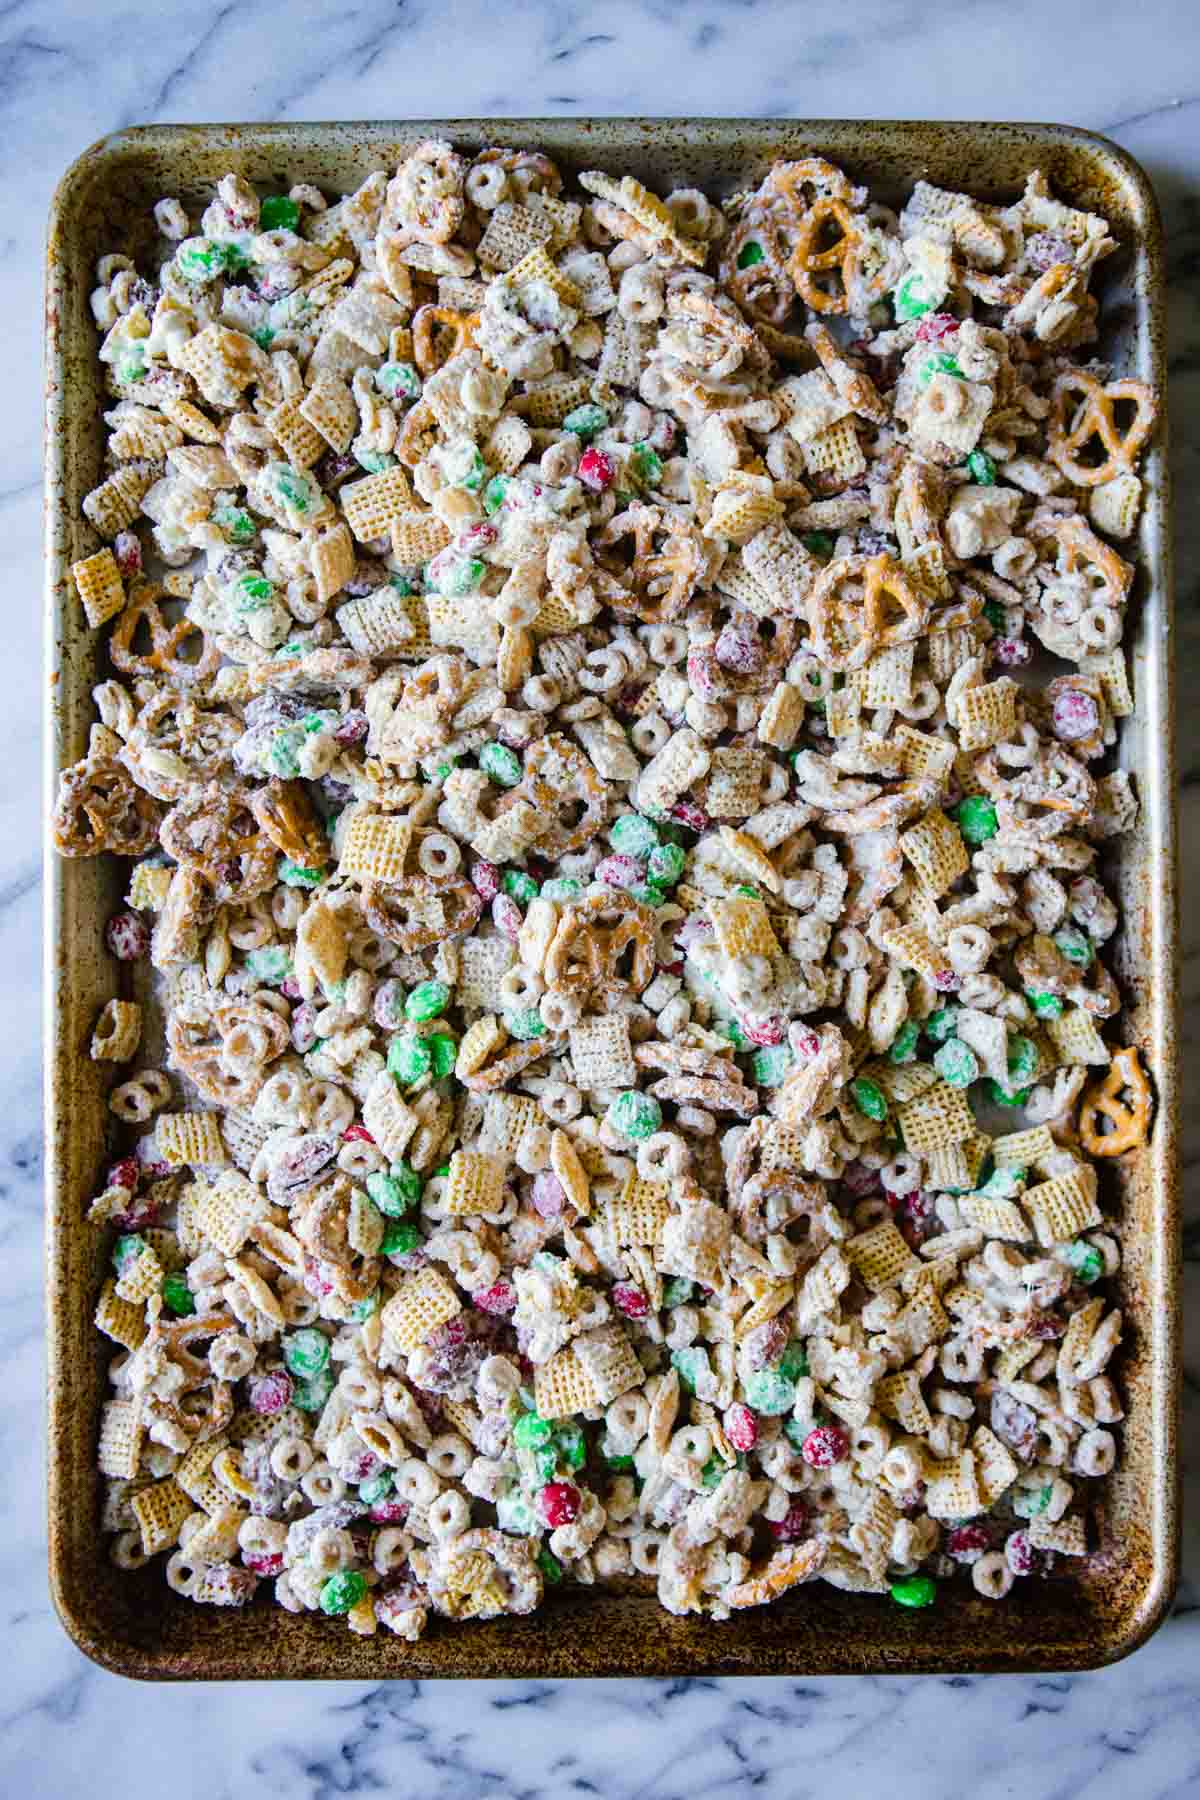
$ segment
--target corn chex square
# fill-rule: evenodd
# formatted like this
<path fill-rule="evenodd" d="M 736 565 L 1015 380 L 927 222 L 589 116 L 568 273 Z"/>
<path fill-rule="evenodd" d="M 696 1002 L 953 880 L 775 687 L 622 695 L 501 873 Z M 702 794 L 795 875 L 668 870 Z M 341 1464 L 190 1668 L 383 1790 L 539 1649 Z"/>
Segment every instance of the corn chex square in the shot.
<path fill-rule="evenodd" d="M 945 1521 L 957 1521 L 974 1517 L 984 1509 L 973 1449 L 966 1449 L 957 1460 L 934 1466 L 927 1475 L 924 1505 L 930 1517 Z"/>
<path fill-rule="evenodd" d="M 88 558 L 77 561 L 72 565 L 71 573 L 89 625 L 93 628 L 101 626 L 123 609 L 126 599 L 122 578 L 111 549 L 106 546 Z"/>
<path fill-rule="evenodd" d="M 219 1116 L 215 1113 L 186 1112 L 174 1114 L 163 1113 L 158 1116 L 154 1138 L 161 1156 L 172 1168 L 187 1165 L 201 1167 L 220 1166 L 229 1160 L 221 1134 Z"/>
<path fill-rule="evenodd" d="M 913 1154 L 924 1156 L 933 1150 L 952 1144 L 964 1143 L 975 1130 L 974 1119 L 964 1094 L 943 1081 L 938 1081 L 933 1087 L 897 1109 L 897 1116 L 903 1135 L 906 1148 Z"/>
<path fill-rule="evenodd" d="M 994 1139 L 991 1148 L 997 1169 L 1035 1167 L 1057 1149 L 1048 1125 L 1042 1124 L 1017 1133 L 1010 1133 Z"/>
<path fill-rule="evenodd" d="M 899 837 L 899 848 L 911 864 L 921 886 L 935 898 L 943 896 L 970 867 L 970 859 L 965 842 L 956 825 L 935 807 Z"/>
<path fill-rule="evenodd" d="M 174 1473 L 174 1480 L 199 1508 L 210 1514 L 226 1502 L 228 1495 L 212 1472 L 212 1464 L 228 1441 L 222 1433 L 216 1438 L 194 1445 L 184 1456 Z"/>
<path fill-rule="evenodd" d="M 137 1473 L 144 1430 L 140 1418 L 140 1404 L 121 1400 L 107 1403 L 102 1407 L 98 1451 L 98 1465 L 102 1474 L 119 1479 L 132 1479 Z"/>
<path fill-rule="evenodd" d="M 567 1417 L 597 1404 L 593 1382 L 576 1355 L 574 1345 L 569 1345 L 534 1370 L 535 1407 L 540 1417 L 550 1420 Z"/>
<path fill-rule="evenodd" d="M 1081 1165 L 1065 1175 L 1055 1177 L 1027 1190 L 1023 1196 L 1023 1205 L 1033 1222 L 1038 1241 L 1044 1248 L 1069 1241 L 1081 1233 L 1103 1223 L 1103 1216 L 1096 1202 L 1096 1172 L 1090 1165 Z"/>
<path fill-rule="evenodd" d="M 427 1266 L 410 1275 L 385 1304 L 380 1315 L 384 1334 L 406 1355 L 420 1347 L 431 1331 L 455 1316 L 462 1310 L 462 1303 L 454 1289 L 435 1267 Z"/>
<path fill-rule="evenodd" d="M 1018 1465 L 1007 1448 L 988 1427 L 980 1425 L 972 1436 L 972 1447 L 975 1453 L 978 1482 L 985 1506 L 990 1507 L 1015 1481 L 1019 1472 Z"/>
<path fill-rule="evenodd" d="M 391 1161 L 399 1160 L 420 1123 L 418 1116 L 401 1098 L 392 1074 L 384 1067 L 374 1079 L 363 1104 L 363 1121 L 381 1152 Z"/>
<path fill-rule="evenodd" d="M 1087 1541 L 1085 1521 L 1081 1515 L 1068 1515 L 1057 1521 L 1051 1521 L 1043 1514 L 1036 1514 L 1028 1523 L 1028 1538 L 1034 1548 L 1052 1551 L 1065 1555 L 1082 1556 L 1087 1554 Z"/>
<path fill-rule="evenodd" d="M 348 449 L 358 427 L 358 410 L 348 385 L 336 373 L 326 369 L 319 374 L 298 406 L 299 414 L 338 455 L 344 454 Z"/>
<path fill-rule="evenodd" d="M 337 494 L 346 520 L 357 541 L 365 543 L 387 536 L 393 520 L 405 514 L 413 506 L 413 495 L 404 466 L 398 465 L 344 486 Z"/>
<path fill-rule="evenodd" d="M 972 752 L 984 749 L 1008 739 L 1016 728 L 1016 702 L 1020 689 L 1010 677 L 1003 677 L 994 682 L 966 689 L 958 696 L 956 714 L 960 748 Z"/>
<path fill-rule="evenodd" d="M 611 1323 L 582 1334 L 575 1339 L 572 1347 L 581 1370 L 590 1383 L 595 1397 L 592 1405 L 606 1405 L 644 1380 L 645 1372 L 627 1335 L 619 1325 Z"/>
<path fill-rule="evenodd" d="M 503 1011 L 503 998 L 499 991 L 501 982 L 516 960 L 516 951 L 509 940 L 498 934 L 487 938 L 474 935 L 462 940 L 459 946 L 459 973 L 455 990 L 458 1003 L 469 1011 Z"/>
<path fill-rule="evenodd" d="M 643 1244 L 655 1244 L 660 1238 L 671 1212 L 668 1183 L 642 1179 L 632 1170 L 620 1194 L 611 1199 L 606 1210 L 606 1218 L 612 1229 L 617 1244 L 622 1247 Z"/>
<path fill-rule="evenodd" d="M 764 765 L 764 752 L 756 749 L 725 747 L 713 749 L 706 789 L 706 808 L 712 818 L 746 818 L 758 810 Z"/>
<path fill-rule="evenodd" d="M 875 1294 L 896 1282 L 917 1259 L 893 1221 L 886 1221 L 850 1239 L 844 1246 L 845 1254 L 859 1278 Z"/>
<path fill-rule="evenodd" d="M 101 1332 L 113 1341 L 132 1351 L 140 1347 L 147 1334 L 144 1307 L 118 1295 L 115 1281 L 111 1279 L 104 1284 L 94 1315 L 94 1323 Z"/>
<path fill-rule="evenodd" d="M 429 561 L 450 543 L 452 534 L 437 514 L 430 511 L 400 510 L 390 519 L 390 533 L 393 557 L 402 568 L 416 567 Z"/>
<path fill-rule="evenodd" d="M 286 460 L 295 468 L 303 471 L 311 468 L 326 450 L 326 440 L 303 413 L 303 401 L 293 398 L 279 402 L 266 416 L 265 423 L 279 445 Z"/>
<path fill-rule="evenodd" d="M 1111 1054 L 1100 1033 L 1091 1014 L 1082 1008 L 1076 1007 L 1065 1012 L 1057 1018 L 1048 1018 L 1043 1021 L 1044 1032 L 1062 1063 L 1103 1067 L 1111 1063 Z"/>
<path fill-rule="evenodd" d="M 528 1130 L 544 1122 L 544 1116 L 536 1100 L 531 1097 L 506 1093 L 488 1094 L 484 1106 L 484 1122 L 478 1140 L 478 1148 L 489 1156 L 497 1158 L 506 1164 L 515 1157 L 522 1139 Z"/>
<path fill-rule="evenodd" d="M 145 1302 L 160 1292 L 164 1273 L 162 1265 L 152 1249 L 148 1245 L 126 1264 L 116 1283 L 115 1293 L 120 1300 L 136 1304 Z"/>
<path fill-rule="evenodd" d="M 206 1189 L 194 1208 L 196 1224 L 206 1239 L 225 1256 L 232 1257 L 240 1253 L 253 1227 L 265 1209 L 265 1201 L 259 1189 L 239 1172 L 231 1170 L 225 1172 L 212 1187 Z"/>
<path fill-rule="evenodd" d="M 1031 1229 L 1019 1207 L 1012 1201 L 979 1194 L 968 1194 L 958 1199 L 959 1210 L 964 1222 L 977 1227 L 988 1237 L 1010 1242 L 1027 1242 L 1031 1237 Z"/>
<path fill-rule="evenodd" d="M 765 906 L 761 899 L 748 896 L 736 896 L 729 898 L 713 898 L 708 901 L 707 908 L 714 932 L 723 955 L 730 958 L 759 955 L 771 958 L 781 954 L 780 947 L 772 929 Z"/>
<path fill-rule="evenodd" d="M 505 1164 L 501 1157 L 482 1152 L 459 1150 L 451 1156 L 443 1201 L 446 1211 L 452 1217 L 477 1215 L 498 1212 L 503 1203 Z"/>
<path fill-rule="evenodd" d="M 335 596 L 354 575 L 356 564 L 355 552 L 349 528 L 343 520 L 319 533 L 313 544 L 310 556 L 310 566 L 316 587 L 318 600 L 323 604 Z"/>
<path fill-rule="evenodd" d="M 139 1490 L 132 1498 L 131 1505 L 141 1536 L 142 1550 L 147 1555 L 154 1555 L 177 1543 L 181 1526 L 194 1510 L 194 1503 L 172 1476 Z"/>
<path fill-rule="evenodd" d="M 631 1087 L 636 1083 L 637 1071 L 630 1038 L 628 1018 L 624 1013 L 585 1018 L 569 1030 L 570 1053 L 576 1084 L 585 1089 L 609 1087 Z"/>
<path fill-rule="evenodd" d="M 897 1420 L 906 1431 L 919 1435 L 931 1429 L 933 1420 L 921 1390 L 920 1377 L 914 1369 L 883 1376 L 876 1387 L 877 1404 L 885 1416 Z"/>
<path fill-rule="evenodd" d="M 336 616 L 340 628 L 350 644 L 361 655 L 379 657 L 402 653 L 407 656 L 419 654 L 418 635 L 409 604 L 411 597 L 402 596 L 389 586 L 384 586 L 367 595 L 349 601 L 337 609 Z"/>
<path fill-rule="evenodd" d="M 412 824 L 407 816 L 393 814 L 387 815 L 359 812 L 352 819 L 343 839 L 338 865 L 339 875 L 375 883 L 393 883 L 403 878 L 412 834 Z"/>

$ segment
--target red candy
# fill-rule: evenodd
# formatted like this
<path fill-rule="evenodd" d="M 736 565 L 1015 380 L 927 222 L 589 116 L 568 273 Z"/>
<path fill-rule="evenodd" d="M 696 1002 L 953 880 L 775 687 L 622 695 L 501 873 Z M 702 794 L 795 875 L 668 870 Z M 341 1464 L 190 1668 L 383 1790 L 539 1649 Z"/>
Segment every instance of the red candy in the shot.
<path fill-rule="evenodd" d="M 740 629 L 728 623 L 720 633 L 715 646 L 715 657 L 720 666 L 730 672 L 742 674 L 756 673 L 761 670 L 764 658 L 763 648 L 756 635 L 745 629 Z"/>
<path fill-rule="evenodd" d="M 782 1520 L 768 1520 L 767 1525 L 771 1534 L 777 1541 L 785 1543 L 795 1542 L 804 1538 L 808 1531 L 810 1520 L 810 1513 L 806 1504 L 800 1499 L 792 1501 L 787 1512 Z"/>
<path fill-rule="evenodd" d="M 139 572 L 142 567 L 142 550 L 140 541 L 133 531 L 128 530 L 117 533 L 113 545 L 113 554 L 122 575 L 127 578 Z"/>
<path fill-rule="evenodd" d="M 539 1508 L 546 1523 L 553 1529 L 572 1523 L 579 1514 L 581 1502 L 579 1490 L 568 1482 L 551 1482 L 542 1488 L 538 1496 Z"/>
<path fill-rule="evenodd" d="M 610 1297 L 614 1306 L 626 1316 L 632 1319 L 643 1319 L 649 1315 L 650 1309 L 649 1299 L 642 1290 L 629 1284 L 617 1284 L 611 1289 Z"/>
<path fill-rule="evenodd" d="M 710 819 L 705 809 L 690 801 L 679 800 L 669 810 L 668 816 L 671 820 L 694 832 L 703 833 L 709 829 Z"/>
<path fill-rule="evenodd" d="M 809 1029 L 793 1027 L 789 1032 L 789 1044 L 797 1056 L 807 1058 L 815 1057 L 821 1049 L 821 1041 L 817 1033 Z"/>
<path fill-rule="evenodd" d="M 855 1197 L 862 1197 L 872 1193 L 881 1185 L 878 1170 L 871 1168 L 860 1162 L 854 1160 L 845 1166 L 842 1177 L 843 1183 Z"/>
<path fill-rule="evenodd" d="M 916 333 L 917 340 L 923 342 L 938 342 L 959 329 L 961 321 L 952 314 L 940 312 L 931 314 L 921 320 Z"/>
<path fill-rule="evenodd" d="M 772 1047 L 781 1044 L 786 1036 L 787 1022 L 781 1015 L 773 1015 L 757 1020 L 744 1019 L 739 1021 L 741 1031 L 749 1042 L 760 1047 Z"/>
<path fill-rule="evenodd" d="M 518 906 L 510 896 L 498 892 L 492 902 L 491 915 L 496 928 L 512 942 L 516 942 L 522 926 L 522 915 Z"/>
<path fill-rule="evenodd" d="M 409 1510 L 408 1502 L 392 1497 L 387 1497 L 372 1503 L 369 1516 L 373 1523 L 383 1525 L 401 1524 L 406 1520 Z"/>
<path fill-rule="evenodd" d="M 554 1219 L 560 1216 L 566 1204 L 566 1193 L 560 1181 L 551 1172 L 543 1171 L 536 1176 L 531 1187 L 530 1197 L 534 1209 L 545 1219 Z"/>
<path fill-rule="evenodd" d="M 993 642 L 992 651 L 994 660 L 1004 666 L 1026 666 L 1032 659 L 1033 650 L 1027 640 L 1007 638 Z"/>
<path fill-rule="evenodd" d="M 136 1157 L 126 1156 L 111 1165 L 104 1179 L 105 1188 L 118 1186 L 133 1190 L 137 1187 L 141 1173 Z"/>
<path fill-rule="evenodd" d="M 145 920 L 137 913 L 126 909 L 111 916 L 105 928 L 105 941 L 110 953 L 119 960 L 130 961 L 143 957 L 148 953 L 150 945 L 150 929 Z"/>
<path fill-rule="evenodd" d="M 285 1560 L 282 1552 L 270 1553 L 259 1553 L 243 1552 L 243 1563 L 253 1574 L 261 1578 L 270 1578 L 281 1574 L 285 1566 Z"/>
<path fill-rule="evenodd" d="M 1055 735 L 1063 742 L 1075 742 L 1092 736 L 1098 730 L 1100 722 L 1099 710 L 1093 696 L 1079 690 L 1066 689 L 1059 692 L 1054 701 L 1052 712 L 1052 727 Z"/>
<path fill-rule="evenodd" d="M 615 469 L 611 458 L 605 453 L 593 447 L 588 447 L 581 456 L 578 466 L 578 476 L 583 485 L 594 492 L 602 492 L 611 485 L 615 477 Z"/>
<path fill-rule="evenodd" d="M 849 1441 L 844 1431 L 837 1427 L 823 1426 L 814 1429 L 804 1440 L 801 1451 L 804 1461 L 814 1468 L 828 1468 L 845 1459 L 849 1451 Z"/>
<path fill-rule="evenodd" d="M 1014 1576 L 1023 1576 L 1031 1574 L 1035 1565 L 1035 1552 L 1026 1531 L 1020 1530 L 1011 1534 L 1006 1541 L 1004 1548 L 1005 1559 Z"/>
<path fill-rule="evenodd" d="M 975 1523 L 969 1523 L 956 1527 L 948 1533 L 945 1545 L 946 1553 L 957 1561 L 972 1562 L 989 1547 L 990 1537 L 985 1526 Z"/>
<path fill-rule="evenodd" d="M 725 1412 L 722 1423 L 726 1438 L 736 1451 L 747 1453 L 753 1449 L 758 1439 L 758 1424 L 756 1414 L 743 1402 L 733 1402 Z"/>
<path fill-rule="evenodd" d="M 623 889 L 635 886 L 642 880 L 642 869 L 635 858 L 623 853 L 615 853 L 603 859 L 596 867 L 595 875 L 598 880 L 612 888 Z"/>
<path fill-rule="evenodd" d="M 517 1303 L 517 1293 L 509 1282 L 500 1280 L 473 1296 L 473 1304 L 480 1310 L 493 1315 L 503 1315 L 513 1311 Z"/>
<path fill-rule="evenodd" d="M 479 859 L 471 866 L 470 879 L 481 899 L 487 905 L 500 893 L 500 870 L 497 865 L 485 859 Z"/>
<path fill-rule="evenodd" d="M 252 1409 L 262 1416 L 272 1416 L 284 1410 L 291 1402 L 294 1385 L 291 1377 L 285 1370 L 277 1370 L 253 1379 L 249 1385 L 249 1398 Z"/>

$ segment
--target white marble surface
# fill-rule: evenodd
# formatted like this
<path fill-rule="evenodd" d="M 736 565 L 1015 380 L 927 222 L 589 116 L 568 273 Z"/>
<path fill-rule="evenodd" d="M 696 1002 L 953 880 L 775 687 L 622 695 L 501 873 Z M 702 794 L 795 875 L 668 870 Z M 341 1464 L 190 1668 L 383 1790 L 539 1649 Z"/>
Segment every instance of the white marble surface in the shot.
<path fill-rule="evenodd" d="M 1171 273 L 1174 460 L 1180 511 L 1180 656 L 1200 660 L 1200 522 L 1193 500 L 1200 468 L 1200 9 L 1193 0 L 1147 0 L 1119 10 L 1087 0 L 964 0 L 938 9 L 922 0 L 840 0 L 828 9 L 773 0 L 616 0 L 590 8 L 563 0 L 442 0 L 122 0 L 7 0 L 0 8 L 0 314 L 7 438 L 0 497 L 7 580 L 4 655 L 10 677 L 0 718 L 0 1048 L 0 1345 L 7 1403 L 0 1413 L 0 1607 L 7 1669 L 0 1690 L 0 1793 L 50 1800 L 76 1793 L 226 1797 L 393 1793 L 428 1800 L 551 1800 L 575 1794 L 659 1800 L 756 1794 L 799 1800 L 829 1783 L 850 1796 L 1048 1800 L 1061 1794 L 1158 1800 L 1200 1792 L 1200 1341 L 1193 1327 L 1185 1399 L 1185 1579 L 1174 1619 L 1135 1658 L 1107 1673 L 1063 1679 L 631 1682 L 134 1688 L 88 1665 L 60 1631 L 46 1594 L 41 1440 L 40 1167 L 35 960 L 39 900 L 37 799 L 41 244 L 51 187 L 68 162 L 99 135 L 130 122 L 609 112 L 1058 119 L 1104 130 L 1140 157 L 1156 180 L 1166 216 Z M 1190 1104 L 1186 1142 L 1191 1255 L 1185 1300 L 1200 1305 L 1200 1111 Z M 1185 873 L 1187 1044 L 1200 1033 L 1200 934 L 1194 854 Z M 1185 827 L 1200 830 L 1200 718 L 1182 721 Z"/>

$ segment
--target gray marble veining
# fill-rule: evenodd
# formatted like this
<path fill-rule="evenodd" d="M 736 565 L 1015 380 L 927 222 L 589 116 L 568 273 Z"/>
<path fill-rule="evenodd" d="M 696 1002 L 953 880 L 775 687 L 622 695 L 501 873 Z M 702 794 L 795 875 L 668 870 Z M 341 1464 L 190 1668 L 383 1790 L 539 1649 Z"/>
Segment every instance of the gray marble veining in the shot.
<path fill-rule="evenodd" d="M 46 208 L 55 179 L 85 144 L 118 126 L 152 120 L 335 118 L 562 112 L 1064 119 L 1110 133 L 1143 161 L 1156 183 L 1166 219 L 1170 276 L 1173 464 L 1179 505 L 1178 588 L 1181 692 L 1200 674 L 1200 516 L 1191 500 L 1200 478 L 1200 11 L 1191 0 L 1147 0 L 1119 11 L 1078 0 L 1023 0 L 936 8 L 919 0 L 846 0 L 824 11 L 779 0 L 609 0 L 602 8 L 557 0 L 486 7 L 477 0 L 155 0 L 7 0 L 0 8 L 0 316 L 7 434 L 0 484 L 0 525 L 6 552 L 5 689 L 0 728 L 0 1091 L 0 1346 L 7 1402 L 1 1413 L 0 1609 L 6 1652 L 0 1699 L 0 1794 L 194 1796 L 286 1795 L 292 1800 L 387 1792 L 430 1800 L 549 1800 L 592 1793 L 608 1800 L 700 1800 L 753 1792 L 793 1800 L 822 1791 L 957 1800 L 957 1796 L 1161 1800 L 1200 1791 L 1200 1337 L 1187 1335 L 1185 1401 L 1185 1576 L 1174 1618 L 1131 1662 L 1097 1675 L 1052 1679 L 413 1684 L 134 1689 L 86 1664 L 57 1626 L 45 1588 L 41 1411 L 38 999 L 32 944 L 38 933 L 40 266 Z M 1200 1029 L 1200 712 L 1184 708 L 1180 744 L 1183 788 L 1185 1056 Z M 1186 1095 L 1186 1308 L 1200 1317 L 1200 1100 Z"/>

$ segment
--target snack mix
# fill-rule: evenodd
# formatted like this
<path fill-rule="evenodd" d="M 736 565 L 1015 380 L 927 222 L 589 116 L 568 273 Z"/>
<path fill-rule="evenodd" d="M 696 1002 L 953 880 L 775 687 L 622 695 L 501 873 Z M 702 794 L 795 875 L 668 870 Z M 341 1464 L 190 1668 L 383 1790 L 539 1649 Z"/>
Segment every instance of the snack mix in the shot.
<path fill-rule="evenodd" d="M 1121 642 L 1155 392 L 1097 362 L 1092 268 L 1115 248 L 1104 219 L 1057 202 L 1038 172 L 1006 207 L 918 182 L 898 216 L 823 160 L 783 163 L 725 201 L 583 171 L 572 196 L 545 154 L 427 142 L 333 203 L 309 184 L 264 197 L 230 173 L 200 213 L 160 200 L 157 268 L 106 254 L 92 299 L 109 394 L 106 476 L 82 505 L 100 546 L 72 570 L 89 625 L 110 628 L 87 757 L 64 773 L 53 828 L 62 854 L 133 859 L 106 944 L 128 978 L 95 1025 L 91 1057 L 116 1065 L 108 1106 L 130 1131 L 88 1214 L 113 1240 L 95 1323 L 115 1347 L 98 1448 L 113 1561 L 129 1569 L 163 1553 L 169 1587 L 199 1603 L 240 1607 L 266 1582 L 279 1603 L 416 1639 L 429 1621 L 529 1613 L 555 1585 L 653 1578 L 666 1609 L 723 1619 L 816 1578 L 918 1608 L 960 1567 L 988 1598 L 1088 1550 L 1089 1485 L 1115 1463 L 1121 1314 L 1103 1295 L 1120 1253 L 1097 1193 L 1096 1163 L 1145 1141 L 1151 1094 L 1136 1052 L 1105 1040 L 1122 998 L 1102 955 L 1119 917 L 1096 872 L 1100 845 L 1135 822 L 1134 787 L 1108 753 L 1133 704 Z"/>

